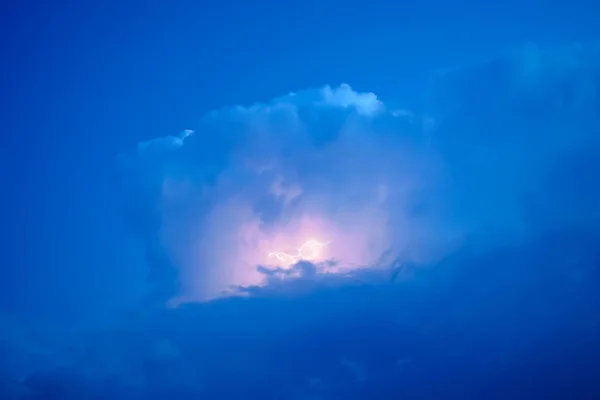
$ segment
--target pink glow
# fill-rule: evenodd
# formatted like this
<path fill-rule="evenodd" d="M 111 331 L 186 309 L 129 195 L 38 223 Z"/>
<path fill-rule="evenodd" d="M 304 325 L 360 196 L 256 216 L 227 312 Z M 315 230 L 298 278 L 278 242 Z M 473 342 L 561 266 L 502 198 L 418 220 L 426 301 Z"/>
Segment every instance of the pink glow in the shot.
<path fill-rule="evenodd" d="M 266 277 L 257 270 L 257 266 L 289 268 L 293 263 L 269 255 L 274 252 L 296 253 L 299 247 L 311 240 L 328 244 L 320 249 L 320 255 L 311 261 L 317 264 L 323 261 L 335 261 L 334 265 L 319 264 L 319 273 L 333 273 L 352 270 L 373 265 L 390 244 L 388 238 L 387 214 L 376 204 L 350 208 L 340 208 L 337 212 L 327 214 L 318 208 L 326 209 L 326 202 L 317 208 L 315 201 L 309 201 L 285 223 L 278 223 L 269 229 L 263 229 L 261 219 L 252 212 L 252 208 L 240 196 L 214 207 L 190 248 L 182 246 L 178 262 L 186 265 L 184 272 L 184 296 L 192 300 L 201 300 L 215 297 L 232 286 L 245 286 L 262 285 Z"/>

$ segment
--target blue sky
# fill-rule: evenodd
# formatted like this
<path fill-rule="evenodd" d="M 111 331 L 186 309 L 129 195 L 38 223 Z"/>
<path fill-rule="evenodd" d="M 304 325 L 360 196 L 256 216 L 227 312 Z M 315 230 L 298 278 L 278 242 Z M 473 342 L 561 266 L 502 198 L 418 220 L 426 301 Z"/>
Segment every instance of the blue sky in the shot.
<path fill-rule="evenodd" d="M 189 261 L 190 251 L 198 251 L 205 264 L 217 265 L 215 255 L 192 244 L 192 232 L 213 226 L 202 218 L 230 205 L 228 193 L 243 193 L 242 205 L 248 205 L 267 222 L 266 242 L 275 243 L 272 218 L 293 218 L 318 210 L 317 224 L 330 233 L 367 229 L 370 238 L 380 231 L 366 223 L 347 224 L 339 209 L 365 209 L 371 198 L 354 190 L 375 182 L 374 176 L 360 173 L 380 164 L 387 183 L 396 188 L 405 182 L 411 197 L 392 195 L 381 223 L 391 227 L 380 239 L 408 257 L 410 262 L 434 264 L 475 242 L 480 253 L 509 244 L 536 248 L 539 237 L 563 229 L 595 229 L 598 215 L 593 206 L 599 194 L 587 186 L 598 167 L 595 159 L 598 98 L 597 6 L 581 2 L 510 1 L 497 4 L 426 2 L 234 2 L 154 1 L 111 3 L 70 2 L 59 6 L 34 2 L 3 6 L 0 40 L 2 55 L 0 128 L 2 132 L 3 246 L 0 274 L 0 312 L 10 326 L 34 326 L 49 337 L 69 326 L 103 326 L 122 313 L 139 309 L 153 289 L 147 278 L 157 251 L 170 259 L 174 280 L 239 284 L 237 270 L 212 275 Z M 267 156 L 288 158 L 279 172 L 324 202 L 295 202 L 286 214 L 260 195 L 266 184 L 241 172 L 241 156 L 265 162 Z M 194 190 L 201 186 L 209 167 L 231 180 L 201 206 L 185 196 L 170 204 L 179 214 L 155 210 L 152 195 L 169 177 L 190 181 Z M 322 155 L 303 139 L 288 140 L 283 131 L 300 135 L 286 115 L 265 124 L 266 107 L 282 104 L 297 109 L 312 141 L 348 129 L 365 135 L 340 140 L 340 149 Z M 178 135 L 187 128 L 195 131 L 181 151 L 148 162 L 137 143 Z M 369 120 L 356 117 L 356 94 L 375 94 L 386 110 Z M 279 153 L 270 154 L 253 135 L 263 128 L 266 140 L 280 141 Z M 204 298 L 206 287 L 189 285 L 186 293 L 170 293 L 179 298 Z M 150 176 L 147 188 L 123 185 L 123 176 L 137 178 Z M 376 293 L 362 306 L 380 316 L 382 308 Z M 252 116 L 237 116 L 235 106 L 259 103 Z M 325 85 L 347 103 L 326 104 Z M 328 164 L 316 172 L 307 167 L 317 157 L 326 157 Z M 337 193 L 328 192 L 314 175 L 337 184 Z M 365 212 L 352 220 L 379 221 L 379 214 Z M 201 134 L 212 129 L 227 139 L 207 139 Z M 298 91 L 307 104 L 281 97 Z M 299 290 L 293 283 L 276 281 L 272 288 L 294 286 L 288 294 Z M 167 287 L 168 272 L 152 284 Z M 145 330 L 155 322 L 144 321 L 131 330 Z M 156 234 L 168 243 L 156 251 Z M 402 156 L 384 155 L 387 149 L 397 149 Z M 283 314 L 285 307 L 273 299 L 273 307 Z M 476 287 L 485 285 L 461 271 Z M 388 139 L 390 133 L 402 132 L 402 139 Z M 590 259 L 591 250 L 584 248 L 580 257 Z M 369 258 L 356 250 L 355 260 Z M 168 221 L 156 229 L 152 221 Z M 36 370 L 35 361 L 22 368 Z M 176 234 L 164 234 L 167 224 Z M 123 169 L 122 158 L 132 161 Z"/>

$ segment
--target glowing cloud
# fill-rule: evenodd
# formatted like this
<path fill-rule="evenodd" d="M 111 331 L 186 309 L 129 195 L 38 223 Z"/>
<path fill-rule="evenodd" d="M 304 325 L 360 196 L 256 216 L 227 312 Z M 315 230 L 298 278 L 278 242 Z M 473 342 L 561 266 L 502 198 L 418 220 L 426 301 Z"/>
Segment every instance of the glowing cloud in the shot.
<path fill-rule="evenodd" d="M 165 256 L 153 266 L 160 269 L 177 268 L 172 275 L 156 272 L 164 285 L 165 276 L 176 276 L 179 284 L 177 295 L 193 300 L 205 300 L 239 287 L 263 285 L 267 280 L 257 267 L 268 265 L 287 268 L 300 261 L 333 261 L 317 272 L 336 273 L 388 263 L 398 257 L 420 261 L 433 258 L 445 251 L 437 215 L 443 196 L 437 193 L 444 166 L 423 135 L 420 118 L 388 111 L 374 93 L 357 93 L 347 85 L 299 92 L 249 107 L 235 107 L 210 113 L 201 120 L 201 126 L 174 139 L 152 141 L 152 148 L 142 145 L 129 164 L 143 166 L 143 174 L 135 174 L 130 181 L 137 184 L 147 207 L 143 209 L 134 200 L 135 212 L 146 211 L 157 230 L 156 236 Z M 285 250 L 294 247 L 302 243 L 296 252 Z M 158 195 L 151 202 L 148 194 Z M 162 145 L 164 153 L 157 152 Z"/>
<path fill-rule="evenodd" d="M 288 266 L 293 264 L 301 260 L 315 261 L 319 261 L 323 259 L 322 248 L 332 242 L 321 243 L 315 240 L 311 239 L 304 243 L 297 251 L 295 255 L 282 252 L 275 252 L 269 253 L 269 257 L 276 257 L 283 266 Z"/>

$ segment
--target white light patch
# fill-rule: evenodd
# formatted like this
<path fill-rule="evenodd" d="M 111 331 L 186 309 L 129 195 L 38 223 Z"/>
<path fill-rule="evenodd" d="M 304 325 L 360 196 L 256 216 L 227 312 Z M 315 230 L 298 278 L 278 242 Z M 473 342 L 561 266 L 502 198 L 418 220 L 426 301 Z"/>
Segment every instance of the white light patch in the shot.
<path fill-rule="evenodd" d="M 332 242 L 322 243 L 312 239 L 306 242 L 297 250 L 297 254 L 290 254 L 283 252 L 273 252 L 269 253 L 269 257 L 276 257 L 280 266 L 288 267 L 302 260 L 313 261 L 319 261 L 324 260 L 323 248 Z"/>

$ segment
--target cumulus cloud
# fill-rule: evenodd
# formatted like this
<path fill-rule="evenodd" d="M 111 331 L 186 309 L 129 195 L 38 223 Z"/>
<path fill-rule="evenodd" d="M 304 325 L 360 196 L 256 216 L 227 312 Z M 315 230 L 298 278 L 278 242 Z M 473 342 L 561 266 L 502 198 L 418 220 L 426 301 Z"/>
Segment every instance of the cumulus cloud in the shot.
<path fill-rule="evenodd" d="M 210 299 L 231 288 L 260 285 L 266 279 L 264 267 L 288 267 L 293 263 L 272 253 L 293 255 L 307 242 L 328 244 L 310 249 L 319 273 L 336 273 L 390 263 L 399 257 L 409 261 L 429 262 L 438 258 L 457 240 L 456 234 L 443 225 L 441 199 L 446 175 L 438 153 L 429 146 L 419 120 L 388 111 L 374 93 L 358 93 L 345 84 L 335 88 L 328 87 L 288 94 L 265 104 L 224 109 L 206 115 L 196 129 L 179 136 L 156 139 L 139 145 L 136 152 L 122 157 L 129 168 L 127 179 L 134 196 L 144 197 L 141 201 L 132 200 L 133 205 L 143 208 L 147 219 L 161 221 L 154 228 L 159 236 L 158 243 L 176 267 L 181 283 L 181 295 L 189 300 Z M 153 201 L 146 202 L 151 193 Z"/>

